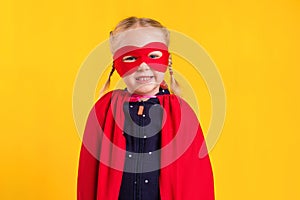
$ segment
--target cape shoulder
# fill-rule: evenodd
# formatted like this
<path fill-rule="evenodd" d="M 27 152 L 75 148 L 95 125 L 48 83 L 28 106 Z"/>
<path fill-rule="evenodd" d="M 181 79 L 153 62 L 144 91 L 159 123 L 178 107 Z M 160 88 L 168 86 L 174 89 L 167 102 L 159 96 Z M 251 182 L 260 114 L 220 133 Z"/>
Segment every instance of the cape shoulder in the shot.
<path fill-rule="evenodd" d="M 117 103 L 123 102 L 129 99 L 130 95 L 131 94 L 122 89 L 117 89 L 108 92 L 102 96 L 102 97 L 97 100 L 94 106 L 95 107 L 97 111 L 101 111 L 103 112 L 107 111 L 109 105 Z M 171 108 L 178 110 L 178 109 L 183 110 L 190 115 L 196 116 L 194 111 L 186 101 L 182 98 L 174 94 L 166 94 L 162 95 L 158 95 L 157 97 L 161 105 L 166 109 L 173 109 Z"/>

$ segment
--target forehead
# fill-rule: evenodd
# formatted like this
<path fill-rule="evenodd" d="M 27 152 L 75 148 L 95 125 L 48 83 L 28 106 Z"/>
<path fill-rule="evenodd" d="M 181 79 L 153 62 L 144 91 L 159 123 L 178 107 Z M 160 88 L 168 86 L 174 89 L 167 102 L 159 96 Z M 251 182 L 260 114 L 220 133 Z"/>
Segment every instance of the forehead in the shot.
<path fill-rule="evenodd" d="M 167 46 L 167 39 L 164 33 L 161 28 L 149 27 L 140 27 L 138 28 L 132 29 L 121 32 L 110 38 L 111 50 L 113 54 L 120 49 L 124 47 L 129 46 L 142 47 L 150 43 L 161 43 Z"/>
<path fill-rule="evenodd" d="M 119 57 L 129 53 L 149 53 L 149 51 L 164 51 L 162 52 L 168 51 L 168 47 L 163 43 L 159 42 L 151 42 L 141 47 L 133 46 L 132 45 L 124 46 L 120 48 L 114 53 L 113 58 L 115 59 L 119 58 Z"/>

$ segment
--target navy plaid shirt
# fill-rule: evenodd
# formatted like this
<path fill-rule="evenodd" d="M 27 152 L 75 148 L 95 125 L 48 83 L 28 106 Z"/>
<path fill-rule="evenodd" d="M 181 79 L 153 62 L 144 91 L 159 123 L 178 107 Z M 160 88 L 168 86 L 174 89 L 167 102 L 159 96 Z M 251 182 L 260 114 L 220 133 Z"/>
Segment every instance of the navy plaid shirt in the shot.
<path fill-rule="evenodd" d="M 146 101 L 125 103 L 123 107 L 125 116 L 124 130 L 123 134 L 126 139 L 126 149 L 127 151 L 119 196 L 119 200 L 160 200 L 159 180 L 160 168 L 160 157 L 159 152 L 154 151 L 161 149 L 161 138 L 162 114 L 163 112 L 160 106 L 157 98 L 151 98 Z M 156 95 L 169 94 L 169 90 L 160 89 Z M 144 108 L 142 115 L 138 115 L 139 106 L 143 106 Z"/>

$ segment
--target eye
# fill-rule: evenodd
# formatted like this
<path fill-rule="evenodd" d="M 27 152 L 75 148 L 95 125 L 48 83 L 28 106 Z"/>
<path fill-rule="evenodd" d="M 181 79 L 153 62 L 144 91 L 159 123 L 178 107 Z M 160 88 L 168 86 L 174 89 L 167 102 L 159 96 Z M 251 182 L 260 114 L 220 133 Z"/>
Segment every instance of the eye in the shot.
<path fill-rule="evenodd" d="M 162 56 L 162 52 L 160 51 L 152 51 L 154 52 L 150 52 L 148 55 L 149 58 L 154 59 L 158 59 Z"/>
<path fill-rule="evenodd" d="M 137 58 L 133 56 L 124 56 L 122 60 L 124 61 L 122 62 L 135 62 Z"/>

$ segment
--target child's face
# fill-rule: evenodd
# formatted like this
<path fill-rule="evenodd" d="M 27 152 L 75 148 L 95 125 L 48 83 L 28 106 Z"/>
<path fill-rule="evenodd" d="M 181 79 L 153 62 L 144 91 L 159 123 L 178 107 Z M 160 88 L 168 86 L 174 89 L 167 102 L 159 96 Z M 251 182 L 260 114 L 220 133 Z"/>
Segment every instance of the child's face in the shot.
<path fill-rule="evenodd" d="M 115 50 L 114 53 L 114 65 L 117 71 L 124 81 L 129 92 L 144 95 L 155 95 L 159 90 L 160 84 L 164 79 L 164 75 L 168 65 L 169 54 L 165 36 L 160 29 L 154 28 L 141 28 L 139 29 L 133 29 L 123 32 L 114 39 L 114 43 L 112 45 Z"/>
<path fill-rule="evenodd" d="M 127 89 L 130 93 L 134 93 L 144 95 L 155 95 L 159 90 L 160 85 L 163 80 L 164 80 L 164 76 L 165 72 L 162 72 L 151 69 L 147 64 L 143 62 L 138 68 L 137 70 L 130 74 L 123 77 L 123 81 L 124 81 L 127 87 Z"/>

